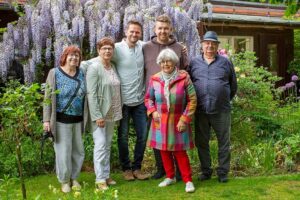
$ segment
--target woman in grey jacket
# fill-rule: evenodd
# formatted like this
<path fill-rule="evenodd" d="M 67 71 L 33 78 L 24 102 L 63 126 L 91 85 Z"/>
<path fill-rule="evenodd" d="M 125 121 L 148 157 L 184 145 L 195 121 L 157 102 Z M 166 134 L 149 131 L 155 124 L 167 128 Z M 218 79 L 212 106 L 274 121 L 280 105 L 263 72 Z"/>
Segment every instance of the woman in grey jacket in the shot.
<path fill-rule="evenodd" d="M 109 185 L 116 184 L 116 182 L 110 178 L 110 161 L 111 143 L 114 131 L 115 122 L 122 118 L 120 86 L 120 81 L 117 75 L 115 68 L 111 62 L 114 51 L 114 43 L 112 39 L 104 37 L 97 44 L 98 57 L 92 59 L 82 63 L 82 65 L 88 66 L 86 78 L 87 84 L 88 103 L 90 114 L 91 122 L 90 126 L 92 129 L 94 144 L 94 166 L 96 177 L 96 185 L 98 189 L 107 190 Z"/>
<path fill-rule="evenodd" d="M 45 98 L 46 102 L 43 109 L 43 123 L 44 131 L 51 132 L 54 137 L 54 147 L 56 159 L 56 171 L 59 182 L 62 184 L 62 190 L 65 194 L 71 191 L 71 186 L 74 186 L 80 189 L 81 187 L 77 180 L 84 160 L 84 150 L 82 138 L 82 134 L 84 127 L 83 122 L 86 121 L 87 112 L 86 93 L 86 87 L 84 74 L 83 70 L 79 69 L 79 65 L 81 60 L 81 52 L 79 48 L 75 46 L 69 46 L 64 50 L 60 60 L 60 66 L 57 67 L 50 70 L 46 81 Z"/>

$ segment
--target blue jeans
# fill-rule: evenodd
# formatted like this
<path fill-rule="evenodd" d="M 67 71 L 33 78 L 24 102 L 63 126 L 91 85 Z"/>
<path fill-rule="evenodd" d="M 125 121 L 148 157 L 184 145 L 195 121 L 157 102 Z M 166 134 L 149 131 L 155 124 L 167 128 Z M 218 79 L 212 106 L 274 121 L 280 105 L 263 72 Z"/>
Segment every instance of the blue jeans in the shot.
<path fill-rule="evenodd" d="M 134 170 L 141 169 L 142 162 L 146 145 L 147 137 L 147 121 L 146 108 L 144 103 L 134 106 L 129 106 L 123 105 L 122 111 L 123 117 L 118 128 L 118 140 L 119 158 L 123 171 L 130 170 Z M 129 158 L 128 138 L 130 118 L 132 118 L 133 122 L 134 129 L 136 134 L 136 139 L 134 151 L 134 160 L 132 164 Z"/>

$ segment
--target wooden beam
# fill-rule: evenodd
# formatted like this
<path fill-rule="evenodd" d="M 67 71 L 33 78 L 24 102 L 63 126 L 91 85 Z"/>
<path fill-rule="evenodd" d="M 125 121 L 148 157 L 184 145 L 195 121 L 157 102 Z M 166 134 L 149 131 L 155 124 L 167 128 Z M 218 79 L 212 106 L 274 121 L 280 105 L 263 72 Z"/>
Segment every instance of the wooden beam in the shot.
<path fill-rule="evenodd" d="M 220 27 L 224 26 L 229 27 L 246 28 L 257 28 L 274 29 L 280 30 L 289 29 L 294 29 L 291 27 L 282 26 L 274 25 L 266 25 L 250 24 L 245 24 L 229 23 L 216 23 L 202 22 L 202 24 L 209 27 L 212 26 L 216 26 Z"/>

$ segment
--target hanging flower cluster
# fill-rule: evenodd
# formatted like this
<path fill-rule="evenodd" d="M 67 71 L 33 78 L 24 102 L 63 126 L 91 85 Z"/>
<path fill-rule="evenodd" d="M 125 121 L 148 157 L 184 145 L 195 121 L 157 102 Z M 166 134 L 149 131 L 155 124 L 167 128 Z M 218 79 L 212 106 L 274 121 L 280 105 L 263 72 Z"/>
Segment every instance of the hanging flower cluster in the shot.
<path fill-rule="evenodd" d="M 0 53 L 0 79 L 5 82 L 7 78 L 7 72 L 9 68 L 16 56 L 20 57 L 27 61 L 24 65 L 24 72 L 25 82 L 30 83 L 35 80 L 36 65 L 43 63 L 48 66 L 58 66 L 60 56 L 64 48 L 71 44 L 75 44 L 83 49 L 87 49 L 91 56 L 95 55 L 96 51 L 96 41 L 105 36 L 111 37 L 117 40 L 121 37 L 125 26 L 129 20 L 134 19 L 139 21 L 143 26 L 143 40 L 147 42 L 154 34 L 153 30 L 155 18 L 159 15 L 166 14 L 170 17 L 173 23 L 174 33 L 175 38 L 187 46 L 190 58 L 200 53 L 200 40 L 197 29 L 197 21 L 199 21 L 204 8 L 211 10 L 210 4 L 203 4 L 203 0 L 183 0 L 179 5 L 177 0 L 138 0 L 134 1 L 124 0 L 41 0 L 35 5 L 26 4 L 24 8 L 25 12 L 24 16 L 20 17 L 16 25 L 8 24 L 7 29 L 3 36 L 3 40 L 0 44 L 0 49 L 4 49 Z"/>

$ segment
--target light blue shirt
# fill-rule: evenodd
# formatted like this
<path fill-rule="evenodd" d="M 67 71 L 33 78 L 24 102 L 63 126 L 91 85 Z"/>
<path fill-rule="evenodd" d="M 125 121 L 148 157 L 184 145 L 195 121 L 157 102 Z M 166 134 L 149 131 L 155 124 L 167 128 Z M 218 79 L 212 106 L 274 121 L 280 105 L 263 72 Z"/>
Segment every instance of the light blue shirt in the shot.
<path fill-rule="evenodd" d="M 114 64 L 115 62 L 116 69 L 120 78 L 121 82 L 121 87 L 122 101 L 124 105 L 131 106 L 135 106 L 143 103 L 144 99 L 145 92 L 144 73 L 144 60 L 142 48 L 143 42 L 139 40 L 134 47 L 130 49 L 128 45 L 125 40 L 123 40 L 115 44 L 115 50 L 113 60 Z"/>

